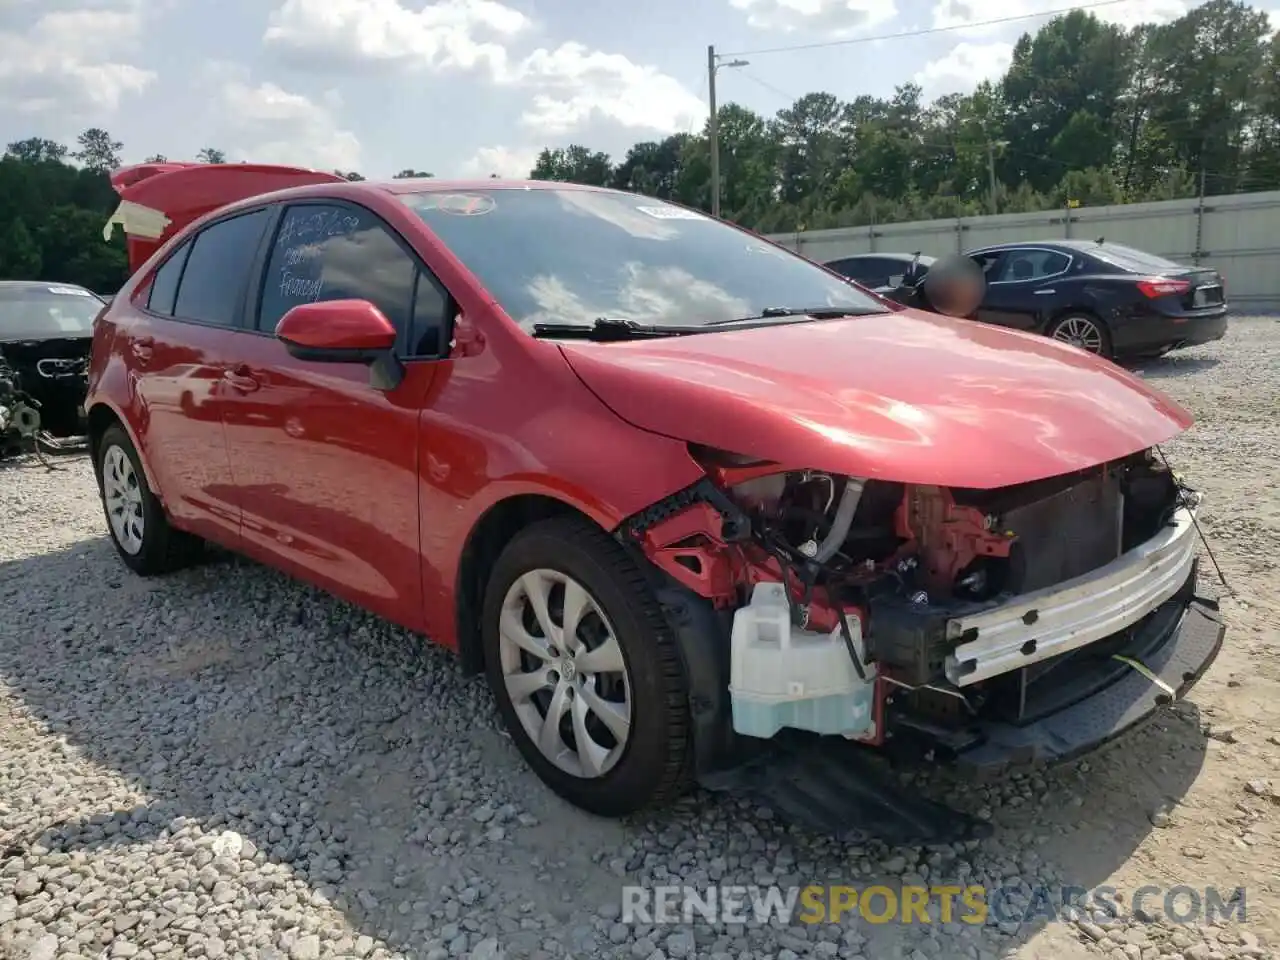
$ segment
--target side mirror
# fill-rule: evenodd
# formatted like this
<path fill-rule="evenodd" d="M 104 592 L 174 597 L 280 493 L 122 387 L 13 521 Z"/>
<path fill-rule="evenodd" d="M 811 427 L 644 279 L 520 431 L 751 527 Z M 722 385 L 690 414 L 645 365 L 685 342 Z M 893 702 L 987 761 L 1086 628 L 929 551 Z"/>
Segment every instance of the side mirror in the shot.
<path fill-rule="evenodd" d="M 370 385 L 381 390 L 394 389 L 403 380 L 404 368 L 395 355 L 397 333 L 393 325 L 373 303 L 364 300 L 346 299 L 298 304 L 286 312 L 277 325 L 275 335 L 293 357 L 304 361 L 336 363 L 361 363 L 370 365 Z"/>

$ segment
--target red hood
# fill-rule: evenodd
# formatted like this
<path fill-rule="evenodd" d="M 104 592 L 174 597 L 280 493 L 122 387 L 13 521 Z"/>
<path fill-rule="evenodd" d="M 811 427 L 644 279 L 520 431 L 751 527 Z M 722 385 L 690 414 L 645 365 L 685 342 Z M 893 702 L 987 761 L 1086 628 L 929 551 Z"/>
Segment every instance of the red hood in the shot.
<path fill-rule="evenodd" d="M 640 428 L 691 442 L 805 468 L 901 482 L 972 488 L 993 488 L 1049 477 L 1096 465 L 1166 441 L 1192 425 L 1189 413 L 1115 364 L 1046 338 L 915 311 L 615 344 L 566 342 L 560 347 L 582 381 L 619 416 Z"/>

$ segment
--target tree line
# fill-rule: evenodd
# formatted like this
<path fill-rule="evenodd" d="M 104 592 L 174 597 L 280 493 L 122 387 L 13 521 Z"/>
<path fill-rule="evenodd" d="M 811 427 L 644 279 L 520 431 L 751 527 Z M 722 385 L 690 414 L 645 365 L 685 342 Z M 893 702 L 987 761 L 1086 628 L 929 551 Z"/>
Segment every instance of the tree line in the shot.
<path fill-rule="evenodd" d="M 809 93 L 769 118 L 732 101 L 718 110 L 723 215 L 762 233 L 1059 208 L 1070 202 L 1098 205 L 1280 188 L 1280 37 L 1264 12 L 1236 0 L 1210 0 L 1171 23 L 1123 29 L 1082 10 L 1059 16 L 1018 40 L 1007 73 L 967 94 L 950 94 L 926 104 L 919 85 L 903 84 L 888 98 L 862 96 L 847 102 L 825 92 Z M 104 244 L 100 230 L 118 202 L 107 175 L 122 163 L 123 144 L 96 127 L 81 134 L 74 148 L 38 137 L 10 143 L 0 161 L 0 278 L 57 280 L 112 293 L 123 283 L 128 265 L 122 236 Z M 635 144 L 617 161 L 578 143 L 543 150 L 529 176 L 621 188 L 710 210 L 710 150 L 705 129 Z M 208 146 L 197 155 L 200 162 L 225 163 L 224 152 Z M 405 167 L 396 177 L 430 177 L 427 172 Z M 356 171 L 333 171 L 351 180 L 365 179 Z"/>
<path fill-rule="evenodd" d="M 1097 205 L 1188 197 L 1199 193 L 1220 194 L 1280 188 L 1280 38 L 1265 12 L 1233 0 L 1210 0 L 1172 23 L 1124 29 L 1079 10 L 1055 18 L 1016 42 L 1010 67 L 998 81 L 982 83 L 971 95 L 951 94 L 926 104 L 918 85 L 903 84 L 887 99 L 861 95 L 849 103 L 824 92 L 809 93 L 770 118 L 731 102 L 718 111 L 723 216 L 763 233 L 1059 208 L 1070 202 Z M 532 177 L 610 185 L 710 209 L 709 141 L 705 130 L 632 145 L 620 162 L 580 144 L 542 150 Z"/>
<path fill-rule="evenodd" d="M 101 293 L 114 293 L 127 278 L 127 255 L 122 231 L 116 231 L 110 243 L 103 243 L 102 228 L 120 200 L 109 182 L 109 174 L 123 164 L 123 144 L 101 128 L 91 128 L 80 134 L 74 149 L 50 139 L 32 138 L 9 143 L 0 161 L 0 279 L 44 280 L 78 284 Z M 224 151 L 208 146 L 197 154 L 197 162 L 216 164 L 228 162 Z M 395 177 L 431 177 L 430 173 L 405 167 Z M 365 179 L 358 172 L 335 170 L 337 174 L 351 180 Z M 144 162 L 166 162 L 168 158 L 159 154 L 146 157 Z"/>

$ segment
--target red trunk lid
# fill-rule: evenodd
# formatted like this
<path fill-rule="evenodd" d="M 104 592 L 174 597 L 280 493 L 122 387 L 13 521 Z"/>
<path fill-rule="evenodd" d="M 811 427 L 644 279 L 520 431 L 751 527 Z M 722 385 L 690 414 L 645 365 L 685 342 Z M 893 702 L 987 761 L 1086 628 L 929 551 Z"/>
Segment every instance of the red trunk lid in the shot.
<path fill-rule="evenodd" d="M 131 273 L 136 272 L 159 247 L 178 231 L 211 211 L 242 199 L 296 186 L 346 181 L 339 175 L 297 167 L 254 164 L 212 164 L 163 162 L 126 166 L 114 172 L 110 179 L 122 203 L 104 229 L 104 238 L 109 239 L 114 225 L 121 224 L 125 229 Z"/>

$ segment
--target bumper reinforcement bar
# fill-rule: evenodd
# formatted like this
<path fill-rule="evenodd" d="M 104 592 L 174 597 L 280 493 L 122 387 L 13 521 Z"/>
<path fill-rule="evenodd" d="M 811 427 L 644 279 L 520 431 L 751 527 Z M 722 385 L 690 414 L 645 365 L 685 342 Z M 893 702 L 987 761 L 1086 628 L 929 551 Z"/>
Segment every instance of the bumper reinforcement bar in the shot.
<path fill-rule="evenodd" d="M 959 687 L 967 686 L 1079 648 L 1127 628 L 1161 606 L 1180 589 L 1191 572 L 1196 555 L 1194 514 L 1183 506 L 1159 534 L 1101 568 L 1058 585 L 1020 596 L 998 607 L 947 621 L 948 639 L 962 641 L 945 660 L 946 678 Z"/>

